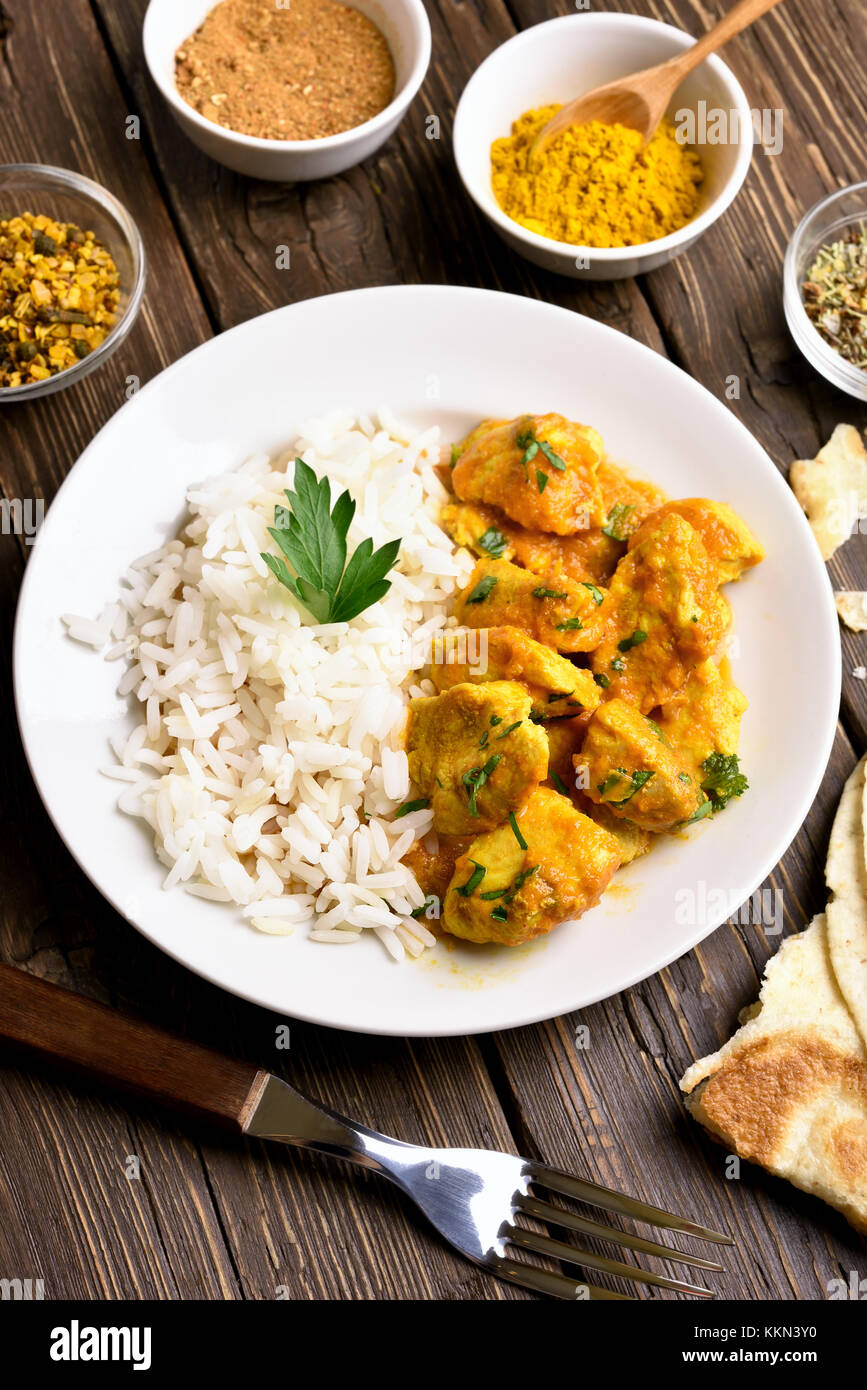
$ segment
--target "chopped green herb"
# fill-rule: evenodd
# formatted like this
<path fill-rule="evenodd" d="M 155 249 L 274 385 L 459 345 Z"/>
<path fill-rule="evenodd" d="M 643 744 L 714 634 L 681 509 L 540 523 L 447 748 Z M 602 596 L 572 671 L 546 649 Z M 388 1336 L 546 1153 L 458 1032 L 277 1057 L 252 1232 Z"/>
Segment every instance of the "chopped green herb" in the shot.
<path fill-rule="evenodd" d="M 420 799 L 408 801 L 399 807 L 395 814 L 394 819 L 399 819 L 415 811 L 429 808 L 431 801 L 427 798 L 420 798 Z"/>
<path fill-rule="evenodd" d="M 601 529 L 604 534 L 615 541 L 622 542 L 627 539 L 627 534 L 623 528 L 629 514 L 635 509 L 633 505 L 618 503 L 613 506 L 609 512 L 605 523 Z"/>
<path fill-rule="evenodd" d="M 705 799 L 691 816 L 681 824 L 684 826 L 688 826 L 704 819 L 713 812 L 713 804 L 709 799 Z"/>
<path fill-rule="evenodd" d="M 490 725 L 494 727 L 502 723 L 502 717 L 495 715 L 491 715 L 490 720 Z"/>
<path fill-rule="evenodd" d="M 568 597 L 567 593 L 563 591 L 557 591 L 543 586 L 539 586 L 532 591 L 532 596 L 536 598 L 543 599 L 551 598 L 554 599 L 563 599 Z"/>
<path fill-rule="evenodd" d="M 508 920 L 508 915 L 505 908 L 501 905 L 499 905 L 490 912 L 490 917 L 498 921 L 505 922 Z"/>
<path fill-rule="evenodd" d="M 617 672 L 622 672 L 625 668 L 625 663 L 621 658 L 617 657 L 612 660 L 609 667 Z"/>
<path fill-rule="evenodd" d="M 490 594 L 497 583 L 497 577 L 493 575 L 486 575 L 481 580 L 466 598 L 466 604 L 479 603 L 485 600 Z"/>
<path fill-rule="evenodd" d="M 538 440 L 531 428 L 518 433 L 516 437 L 516 443 L 519 449 L 524 450 L 521 462 L 526 477 L 528 480 L 527 466 L 537 455 L 540 451 L 551 466 L 559 471 L 566 471 L 567 466 L 561 457 L 556 453 L 548 442 Z M 542 474 L 547 484 L 549 475 Z M 543 484 L 538 491 L 544 491 Z M 539 475 L 539 470 L 537 470 L 537 480 Z"/>
<path fill-rule="evenodd" d="M 504 730 L 495 736 L 495 741 L 497 741 L 504 738 L 520 726 L 523 720 L 518 720 L 504 729 Z M 498 722 L 502 722 L 499 719 Z"/>
<path fill-rule="evenodd" d="M 530 462 L 538 451 L 538 445 L 534 433 L 531 429 L 527 429 L 520 432 L 516 435 L 516 441 L 517 447 L 525 451 L 530 456 L 524 460 Z"/>
<path fill-rule="evenodd" d="M 524 451 L 521 461 L 525 479 L 529 481 L 528 465 L 535 457 L 538 452 L 539 447 L 531 430 L 526 430 L 517 434 L 516 439 L 517 446 Z"/>
<path fill-rule="evenodd" d="M 454 469 L 460 455 L 457 445 L 453 444 L 452 443 L 450 453 L 450 468 Z"/>
<path fill-rule="evenodd" d="M 469 799 L 469 812 L 471 816 L 479 816 L 476 800 L 478 792 L 484 785 L 501 759 L 502 755 L 494 753 L 489 759 L 484 766 L 472 769 L 463 775 L 462 780 L 463 784 L 467 790 Z"/>
<path fill-rule="evenodd" d="M 542 470 L 537 468 L 535 471 L 538 491 L 540 495 L 544 492 L 546 486 L 549 480 L 549 475 Z"/>
<path fill-rule="evenodd" d="M 604 596 L 601 590 L 594 584 L 588 581 L 580 581 L 583 587 L 587 587 L 590 592 L 594 602 L 598 606 L 602 604 L 604 600 Z"/>
<path fill-rule="evenodd" d="M 414 918 L 417 919 L 427 915 L 429 909 L 433 907 L 438 903 L 438 899 L 434 895 L 430 895 L 425 898 L 424 903 L 420 906 L 412 911 L 410 915 Z"/>
<path fill-rule="evenodd" d="M 477 540 L 476 545 L 495 558 L 501 558 L 507 545 L 507 537 L 495 527 L 489 527 Z"/>
<path fill-rule="evenodd" d="M 603 673 L 596 673 L 593 677 L 595 683 L 602 688 L 605 689 L 609 688 L 610 684 L 610 680 L 608 676 Z"/>
<path fill-rule="evenodd" d="M 548 694 L 548 704 L 565 699 L 568 700 L 570 696 L 574 694 L 574 691 L 556 691 Z"/>
<path fill-rule="evenodd" d="M 514 812 L 510 812 L 508 819 L 511 828 L 520 848 L 526 851 L 528 848 L 528 844 L 524 838 L 518 826 L 517 820 Z"/>
<path fill-rule="evenodd" d="M 686 772 L 681 772 L 677 775 L 680 781 L 686 784 L 690 784 L 692 779 Z"/>
<path fill-rule="evenodd" d="M 611 804 L 619 807 L 624 805 L 634 797 L 649 781 L 654 775 L 653 771 L 639 770 L 631 773 L 619 766 L 615 771 L 609 774 L 598 786 L 598 790 L 603 797 L 608 797 L 611 792 L 625 779 L 631 788 L 625 797 L 617 799 L 610 798 Z"/>
<path fill-rule="evenodd" d="M 566 471 L 567 465 L 559 455 L 555 453 L 550 444 L 546 441 L 539 441 L 539 447 L 546 459 L 552 467 L 559 471 Z"/>
<path fill-rule="evenodd" d="M 644 642 L 648 636 L 647 632 L 640 629 L 635 629 L 631 635 L 621 640 L 618 644 L 618 650 L 622 652 L 626 652 Z"/>
<path fill-rule="evenodd" d="M 738 756 L 713 753 L 702 764 L 703 778 L 701 784 L 702 788 L 708 795 L 714 812 L 723 809 L 730 799 L 741 796 L 748 788 L 749 784 L 747 778 L 739 769 L 739 761 Z"/>
<path fill-rule="evenodd" d="M 401 542 L 394 540 L 374 551 L 371 539 L 362 540 L 347 562 L 347 534 L 357 506 L 345 490 L 331 509 L 331 490 L 328 478 L 317 479 L 315 472 L 299 458 L 295 458 L 294 491 L 285 490 L 290 507 L 275 507 L 275 526 L 268 530 L 283 556 L 263 552 L 261 557 L 278 580 L 300 601 L 318 623 L 347 622 L 381 599 L 392 586 L 384 577 L 397 561 Z"/>
<path fill-rule="evenodd" d="M 660 742 L 667 743 L 667 740 L 659 725 L 648 716 L 645 716 L 646 721 Z"/>
<path fill-rule="evenodd" d="M 507 887 L 497 890 L 493 890 L 480 894 L 481 899 L 485 901 L 493 901 L 504 897 L 508 891 Z"/>
<path fill-rule="evenodd" d="M 527 867 L 516 876 L 511 889 L 507 901 L 511 902 L 525 882 L 536 873 L 539 868 L 538 864 Z"/>
<path fill-rule="evenodd" d="M 489 735 L 489 731 L 485 730 L 482 735 L 481 739 L 478 745 L 480 749 L 484 749 L 488 743 Z"/>
<path fill-rule="evenodd" d="M 552 770 L 549 774 L 550 779 L 556 789 L 561 795 L 568 796 L 568 792 L 566 787 L 558 773 Z"/>
<path fill-rule="evenodd" d="M 555 631 L 564 631 L 581 630 L 583 627 L 583 623 L 580 617 L 575 616 L 567 619 L 562 623 L 556 625 Z"/>
<path fill-rule="evenodd" d="M 474 866 L 473 872 L 464 884 L 457 887 L 456 890 L 460 896 L 470 897 L 483 879 L 487 872 L 487 868 L 473 860 L 469 860 Z"/>

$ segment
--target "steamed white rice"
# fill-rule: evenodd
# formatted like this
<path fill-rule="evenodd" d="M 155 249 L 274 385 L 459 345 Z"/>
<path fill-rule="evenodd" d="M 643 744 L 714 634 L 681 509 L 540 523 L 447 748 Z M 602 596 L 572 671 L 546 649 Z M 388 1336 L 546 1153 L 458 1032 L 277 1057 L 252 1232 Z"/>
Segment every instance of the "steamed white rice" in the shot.
<path fill-rule="evenodd" d="M 395 959 L 418 955 L 435 940 L 413 913 L 425 895 L 401 859 L 413 842 L 432 829 L 429 809 L 392 819 L 411 791 L 402 739 L 409 698 L 434 691 L 420 673 L 429 662 L 433 635 L 452 624 L 450 598 L 469 578 L 473 558 L 455 547 L 436 521 L 446 493 L 433 469 L 441 454 L 437 429 L 414 434 L 382 408 L 375 419 L 341 413 L 309 422 L 293 448 L 273 461 L 262 455 L 188 490 L 189 521 L 179 539 L 135 562 L 125 574 L 119 598 L 96 621 L 65 615 L 69 635 L 127 663 L 118 691 L 133 698 L 140 721 L 129 738 L 112 745 L 116 763 L 103 771 L 123 784 L 118 807 L 150 824 L 168 888 L 181 884 L 190 894 L 238 906 L 250 927 L 278 936 L 304 929 L 314 941 L 346 944 L 374 934 Z M 332 500 L 346 487 L 358 505 L 348 538 L 350 552 L 367 536 L 378 546 L 400 536 L 401 552 L 388 595 L 349 623 L 315 626 L 306 610 L 270 574 L 259 552 L 275 549 L 267 529 L 293 478 L 295 454 L 332 482 Z"/>

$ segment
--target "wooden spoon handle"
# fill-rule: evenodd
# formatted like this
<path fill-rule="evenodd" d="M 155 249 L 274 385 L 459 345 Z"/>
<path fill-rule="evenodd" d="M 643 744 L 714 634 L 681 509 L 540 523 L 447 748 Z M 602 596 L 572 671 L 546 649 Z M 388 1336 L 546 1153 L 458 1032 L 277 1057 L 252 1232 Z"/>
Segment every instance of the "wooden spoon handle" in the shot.
<path fill-rule="evenodd" d="M 196 1044 L 124 1016 L 107 1007 L 8 966 L 0 964 L 0 1040 L 41 1060 L 85 1073 L 98 1080 L 242 1133 L 269 1074 L 247 1063 L 222 1056 Z"/>
<path fill-rule="evenodd" d="M 677 67 L 682 76 L 691 71 L 711 53 L 778 4 L 781 0 L 738 0 L 731 10 L 690 48 L 670 61 L 671 68 Z"/>

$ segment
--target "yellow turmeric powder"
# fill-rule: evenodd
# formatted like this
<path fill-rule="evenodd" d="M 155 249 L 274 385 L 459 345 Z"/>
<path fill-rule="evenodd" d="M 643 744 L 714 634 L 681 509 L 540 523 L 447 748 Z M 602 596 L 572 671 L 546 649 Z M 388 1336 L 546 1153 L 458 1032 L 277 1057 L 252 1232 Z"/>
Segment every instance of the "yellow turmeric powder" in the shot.
<path fill-rule="evenodd" d="M 574 245 L 601 248 L 633 246 L 656 240 L 684 226 L 696 214 L 703 175 L 699 156 L 678 141 L 674 125 L 665 119 L 642 152 L 640 133 L 624 126 L 593 122 L 562 131 L 528 167 L 529 151 L 536 134 L 561 107 L 553 105 L 528 111 L 513 123 L 511 135 L 494 141 L 491 151 L 493 192 L 503 210 L 516 222 L 537 234 Z"/>

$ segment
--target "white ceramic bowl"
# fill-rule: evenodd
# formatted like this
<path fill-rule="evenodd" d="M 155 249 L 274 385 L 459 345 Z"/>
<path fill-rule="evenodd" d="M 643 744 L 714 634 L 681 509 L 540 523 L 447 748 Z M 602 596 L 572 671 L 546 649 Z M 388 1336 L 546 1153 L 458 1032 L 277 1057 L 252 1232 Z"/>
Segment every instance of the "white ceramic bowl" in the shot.
<path fill-rule="evenodd" d="M 307 299 L 245 323 L 195 350 L 136 393 L 85 450 L 48 510 L 25 572 L 14 632 L 15 701 L 29 763 L 50 814 L 76 859 L 109 900 L 157 946 L 219 985 L 278 1012 L 346 1029 L 407 1035 L 485 1032 L 562 1014 L 619 991 L 683 954 L 748 899 L 786 850 L 811 806 L 827 762 L 836 727 L 840 685 L 839 625 L 828 575 L 803 512 L 780 472 L 731 411 L 661 355 L 585 316 L 521 296 L 447 286 L 394 286 Z M 514 951 L 443 941 L 425 959 L 396 966 L 374 937 L 339 949 L 310 941 L 301 928 L 289 939 L 256 933 L 232 907 L 161 888 L 165 877 L 143 825 L 115 809 L 119 785 L 98 773 L 111 759 L 107 739 L 132 732 L 129 701 L 115 693 L 122 668 L 64 636 L 61 612 L 95 615 L 112 599 L 131 559 L 166 543 L 182 521 L 185 488 L 262 450 L 277 452 L 290 444 L 306 418 L 340 407 L 369 412 L 385 401 L 412 425 L 438 424 L 446 441 L 460 439 L 482 417 L 557 410 L 599 427 L 611 457 L 652 479 L 671 495 L 721 497 L 742 514 L 768 550 L 765 562 L 726 590 L 734 612 L 733 674 L 748 700 L 740 748 L 751 789 L 715 819 L 662 842 L 619 873 L 614 889 L 586 916 Z"/>
<path fill-rule="evenodd" d="M 392 102 L 375 117 L 345 132 L 320 139 L 300 141 L 259 139 L 227 130 L 202 117 L 178 94 L 174 76 L 174 56 L 178 48 L 201 24 L 217 0 L 151 0 L 144 20 L 143 39 L 144 54 L 151 75 L 183 130 L 196 145 L 214 160 L 237 172 L 256 178 L 284 182 L 304 181 L 332 176 L 363 161 L 388 139 L 406 113 L 425 76 L 430 59 L 431 38 L 428 18 L 422 0 L 352 0 L 353 6 L 374 21 L 387 40 L 396 69 L 396 91 Z"/>
<path fill-rule="evenodd" d="M 705 173 L 698 214 L 685 227 L 665 237 L 636 247 L 603 249 L 582 248 L 547 238 L 523 228 L 500 208 L 491 188 L 490 150 L 493 140 L 509 134 L 513 121 L 528 109 L 566 102 L 595 87 L 666 60 L 695 43 L 690 35 L 653 19 L 616 13 L 587 13 L 553 19 L 522 32 L 495 50 L 471 78 L 460 99 L 454 124 L 454 150 L 458 169 L 467 191 L 503 238 L 534 264 L 572 277 L 599 280 L 631 277 L 663 265 L 685 250 L 721 215 L 739 191 L 749 167 L 753 141 L 750 108 L 742 88 L 730 70 L 716 56 L 706 60 L 679 86 L 667 114 L 688 109 L 699 115 L 699 102 L 737 114 L 737 143 L 698 146 Z"/>

